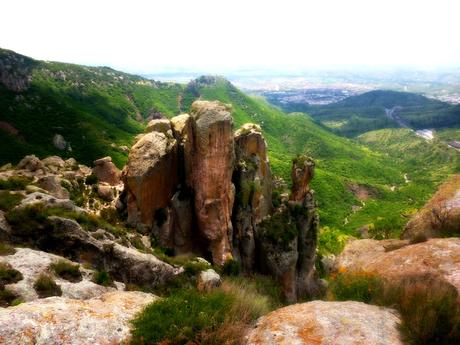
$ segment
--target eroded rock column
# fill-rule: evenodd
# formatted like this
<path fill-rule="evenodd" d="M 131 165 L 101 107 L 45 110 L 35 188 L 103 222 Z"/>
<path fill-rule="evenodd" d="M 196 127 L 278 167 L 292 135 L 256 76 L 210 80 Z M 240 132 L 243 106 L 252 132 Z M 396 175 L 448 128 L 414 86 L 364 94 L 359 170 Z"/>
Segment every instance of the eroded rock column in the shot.
<path fill-rule="evenodd" d="M 214 263 L 222 264 L 231 257 L 230 239 L 232 235 L 232 228 L 231 217 L 234 198 L 234 187 L 232 183 L 232 178 L 234 163 L 234 145 L 232 128 L 233 124 L 230 107 L 219 102 L 195 101 L 191 108 L 191 115 L 194 121 L 194 143 L 192 157 L 192 167 L 190 179 L 194 189 L 195 212 L 200 234 L 209 244 L 208 248 L 211 252 Z"/>

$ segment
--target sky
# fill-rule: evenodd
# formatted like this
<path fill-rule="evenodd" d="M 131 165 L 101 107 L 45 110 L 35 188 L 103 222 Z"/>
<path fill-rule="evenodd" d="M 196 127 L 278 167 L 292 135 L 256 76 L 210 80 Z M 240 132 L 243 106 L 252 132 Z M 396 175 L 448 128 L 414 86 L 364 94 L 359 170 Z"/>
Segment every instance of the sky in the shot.
<path fill-rule="evenodd" d="M 332 66 L 414 66 L 427 67 L 460 65 L 459 23 L 460 1 L 456 0 L 314 0 L 224 0 L 153 0 L 149 1 L 85 0 L 1 0 L 0 46 L 37 59 L 60 61 L 92 65 L 104 65 L 130 72 L 146 73 L 177 69 L 196 69 L 214 71 L 247 68 L 322 68 Z"/>

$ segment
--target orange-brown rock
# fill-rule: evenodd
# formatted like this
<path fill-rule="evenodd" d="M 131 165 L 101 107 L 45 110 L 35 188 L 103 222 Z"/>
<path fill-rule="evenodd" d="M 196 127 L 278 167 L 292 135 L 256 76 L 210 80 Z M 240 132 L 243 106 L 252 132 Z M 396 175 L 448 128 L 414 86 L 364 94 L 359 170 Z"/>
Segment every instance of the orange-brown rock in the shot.
<path fill-rule="evenodd" d="M 259 125 L 249 123 L 242 126 L 234 135 L 235 141 L 236 167 L 233 176 L 233 181 L 235 185 L 236 197 L 233 215 L 233 252 L 236 259 L 240 261 L 244 270 L 249 271 L 253 270 L 255 263 L 255 234 L 258 223 L 265 217 L 270 214 L 272 207 L 272 185 L 271 172 L 267 154 L 267 146 Z"/>
<path fill-rule="evenodd" d="M 291 305 L 277 310 L 259 319 L 255 327 L 247 335 L 245 345 L 274 345 L 279 344 L 314 345 L 349 345 L 353 344 L 368 345 L 400 345 L 404 343 L 400 334 L 401 320 L 396 311 L 389 309 L 352 301 L 337 302 L 314 301 L 307 303 Z"/>
<path fill-rule="evenodd" d="M 429 276 L 454 287 L 460 294 L 460 238 L 444 238 L 442 239 L 431 239 L 425 242 L 414 244 L 408 244 L 408 241 L 380 241 L 367 239 L 365 240 L 356 240 L 347 244 L 343 251 L 337 259 L 336 266 L 339 271 L 356 272 L 363 272 L 374 273 L 392 282 L 402 281 L 405 277 L 414 276 L 426 277 Z"/>
<path fill-rule="evenodd" d="M 121 173 L 119 169 L 112 163 L 111 157 L 105 157 L 94 161 L 94 167 L 91 172 L 97 177 L 99 182 L 105 182 L 111 185 L 118 185 L 121 180 Z"/>
<path fill-rule="evenodd" d="M 223 264 L 231 255 L 230 239 L 232 228 L 231 217 L 234 198 L 234 188 L 231 180 L 233 172 L 234 159 L 233 123 L 230 106 L 218 102 L 196 101 L 192 104 L 191 112 L 194 122 L 194 144 L 193 149 L 191 179 L 193 186 L 196 218 L 201 236 L 209 243 L 209 250 L 211 251 L 214 263 Z"/>
<path fill-rule="evenodd" d="M 178 184 L 177 173 L 177 141 L 167 133 L 153 131 L 142 136 L 132 148 L 129 154 L 127 164 L 125 167 L 123 177 L 127 194 L 127 203 L 128 221 L 132 224 L 145 226 L 150 228 L 154 225 L 155 221 L 159 222 L 159 219 L 155 220 L 156 213 L 160 210 L 168 206 Z"/>
<path fill-rule="evenodd" d="M 460 232 L 460 174 L 457 174 L 449 180 L 441 185 L 439 189 L 423 208 L 408 222 L 400 238 L 418 241 L 434 237 L 457 236 Z"/>
<path fill-rule="evenodd" d="M 314 168 L 315 164 L 311 158 L 304 156 L 300 156 L 293 160 L 293 166 L 291 172 L 292 186 L 292 190 L 291 194 L 290 199 L 294 201 L 300 201 L 304 199 L 307 194 L 309 190 L 309 184 L 314 176 Z"/>

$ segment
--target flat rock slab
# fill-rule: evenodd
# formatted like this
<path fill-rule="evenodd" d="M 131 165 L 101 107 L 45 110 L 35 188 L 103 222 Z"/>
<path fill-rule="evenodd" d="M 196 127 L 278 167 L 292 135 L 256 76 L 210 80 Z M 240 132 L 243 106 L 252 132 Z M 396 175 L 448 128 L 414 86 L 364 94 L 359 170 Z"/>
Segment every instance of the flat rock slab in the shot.
<path fill-rule="evenodd" d="M 126 343 L 130 340 L 130 320 L 148 304 L 157 299 L 154 295 L 138 292 L 125 292 L 109 292 L 97 298 L 83 301 L 61 297 L 52 297 L 22 304 L 18 306 L 0 309 L 0 344 L 5 345 L 90 345 L 110 345 Z"/>
<path fill-rule="evenodd" d="M 334 302 L 314 301 L 309 303 L 297 304 L 279 309 L 259 319 L 254 329 L 250 331 L 246 339 L 246 345 L 273 345 L 277 344 L 290 345 L 350 345 L 354 344 L 365 345 L 396 345 L 403 344 L 399 330 L 399 326 L 401 322 L 397 312 L 391 309 L 369 305 L 359 302 Z"/>
<path fill-rule="evenodd" d="M 412 275 L 418 275 L 433 274 L 454 287 L 460 292 L 460 238 L 441 238 L 439 239 L 431 239 L 425 242 L 404 246 L 398 249 L 386 251 L 381 245 L 384 241 L 370 240 L 358 240 L 349 243 L 337 259 L 337 266 L 339 270 L 351 272 L 358 272 L 363 271 L 373 273 L 394 281 Z"/>

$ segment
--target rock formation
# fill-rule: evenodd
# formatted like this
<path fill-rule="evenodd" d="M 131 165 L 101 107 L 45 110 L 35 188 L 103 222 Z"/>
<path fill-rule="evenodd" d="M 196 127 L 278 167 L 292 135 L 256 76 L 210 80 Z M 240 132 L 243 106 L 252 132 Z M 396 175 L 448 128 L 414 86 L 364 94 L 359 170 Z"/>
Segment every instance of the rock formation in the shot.
<path fill-rule="evenodd" d="M 85 300 L 78 300 L 61 297 L 52 297 L 22 304 L 13 308 L 0 309 L 0 344 L 8 345 L 23 344 L 50 345 L 111 344 L 124 344 L 130 341 L 130 320 L 147 305 L 158 297 L 150 294 L 139 292 L 118 291 L 106 293 L 96 298 Z"/>
<path fill-rule="evenodd" d="M 177 184 L 177 142 L 170 134 L 156 131 L 152 131 L 142 136 L 135 144 L 132 148 L 129 154 L 128 162 L 124 170 L 123 179 L 127 193 L 127 199 L 128 221 L 133 224 L 139 225 L 141 224 L 150 228 L 156 223 L 161 226 L 164 221 L 163 217 L 163 209 L 167 207 L 175 191 Z"/>
<path fill-rule="evenodd" d="M 240 261 L 245 271 L 253 271 L 255 264 L 255 234 L 259 223 L 272 212 L 272 185 L 271 172 L 267 154 L 267 146 L 261 132 L 261 128 L 257 125 L 253 124 L 246 124 L 235 133 L 235 142 L 236 164 L 233 179 L 236 191 L 236 200 L 233 212 L 233 249 L 234 257 Z"/>
<path fill-rule="evenodd" d="M 406 226 L 400 238 L 411 240 L 413 242 L 422 241 L 434 237 L 458 236 L 460 233 L 460 174 L 457 174 L 449 180 L 441 185 L 438 190 L 422 209 L 417 213 L 413 217 Z"/>
<path fill-rule="evenodd" d="M 294 302 L 301 296 L 309 296 L 320 294 L 321 290 L 314 266 L 316 249 L 317 235 L 319 223 L 313 192 L 308 185 L 314 174 L 314 163 L 307 157 L 301 156 L 294 159 L 292 170 L 293 188 L 289 201 L 281 205 L 270 218 L 265 219 L 261 224 L 258 233 L 258 240 L 260 261 L 263 271 L 267 271 L 277 278 L 282 285 L 285 296 L 288 301 Z"/>
<path fill-rule="evenodd" d="M 389 309 L 352 301 L 342 302 L 333 302 L 316 301 L 307 303 L 293 305 L 279 309 L 259 319 L 254 329 L 250 331 L 246 338 L 246 345 L 296 344 L 301 345 L 317 344 L 319 345 L 342 344 L 381 345 L 404 345 L 399 329 L 402 323 L 396 311 Z"/>
<path fill-rule="evenodd" d="M 194 121 L 194 142 L 192 159 L 193 169 L 191 173 L 191 180 L 193 184 L 195 198 L 194 203 L 197 223 L 201 236 L 209 243 L 208 247 L 212 254 L 213 261 L 217 264 L 222 264 L 231 257 L 230 239 L 232 228 L 231 217 L 234 199 L 234 187 L 231 180 L 233 172 L 234 156 L 233 121 L 229 107 L 218 102 L 196 101 L 191 106 L 191 115 Z"/>
<path fill-rule="evenodd" d="M 460 296 L 460 238 L 446 238 L 442 239 L 431 239 L 425 242 L 410 245 L 407 241 L 389 240 L 385 241 L 369 240 L 356 240 L 348 243 L 336 261 L 336 270 L 350 272 L 365 272 L 375 274 L 394 284 L 398 284 L 408 277 L 419 278 L 423 280 L 432 279 L 439 284 L 455 288 Z"/>
<path fill-rule="evenodd" d="M 117 167 L 112 163 L 111 157 L 104 157 L 93 162 L 95 166 L 92 170 L 92 173 L 97 177 L 99 182 L 105 182 L 111 185 L 118 185 L 120 182 L 121 173 Z"/>
<path fill-rule="evenodd" d="M 273 183 L 267 153 L 267 146 L 259 126 L 254 124 L 245 124 L 233 134 L 231 107 L 218 102 L 196 101 L 192 104 L 190 115 L 183 114 L 170 119 L 151 120 L 145 134 L 139 136 L 130 153 L 123 175 L 127 200 L 128 221 L 148 233 L 163 247 L 172 249 L 175 254 L 191 252 L 211 258 L 215 264 L 222 265 L 229 259 L 237 260 L 248 273 L 258 270 L 271 274 L 283 282 L 286 297 L 292 302 L 299 296 L 310 296 L 318 292 L 319 288 L 314 268 L 318 219 L 313 194 L 309 187 L 309 181 L 313 178 L 314 164 L 311 159 L 301 156 L 294 161 L 292 173 L 293 187 L 290 200 L 286 198 L 279 208 L 274 211 L 272 196 Z"/>

